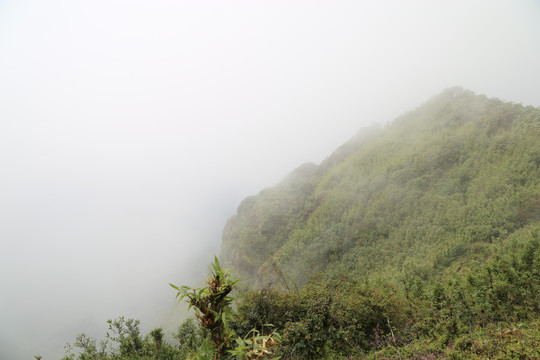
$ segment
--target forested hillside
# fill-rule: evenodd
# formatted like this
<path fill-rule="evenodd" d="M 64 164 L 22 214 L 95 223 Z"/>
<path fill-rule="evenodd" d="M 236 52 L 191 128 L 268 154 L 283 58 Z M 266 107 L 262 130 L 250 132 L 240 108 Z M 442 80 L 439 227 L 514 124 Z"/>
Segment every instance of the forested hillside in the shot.
<path fill-rule="evenodd" d="M 448 271 L 461 271 L 489 257 L 515 233 L 536 226 L 540 218 L 540 110 L 484 97 L 459 88 L 452 88 L 444 91 L 415 110 L 407 113 L 381 129 L 363 130 L 319 165 L 306 164 L 298 168 L 279 184 L 243 201 L 238 208 L 238 213 L 229 220 L 224 231 L 222 256 L 227 265 L 237 270 L 243 279 L 249 279 L 261 286 L 280 282 L 283 274 L 301 285 L 313 274 L 321 273 L 332 279 L 344 274 L 358 278 L 367 277 L 399 282 L 405 279 L 439 276 Z"/>
<path fill-rule="evenodd" d="M 320 164 L 303 164 L 277 185 L 244 200 L 223 231 L 222 259 L 229 271 L 216 258 L 210 268 L 210 275 L 202 289 L 172 285 L 180 300 L 184 299 L 195 312 L 195 319 L 189 318 L 179 327 L 172 344 L 161 328 L 142 336 L 136 320 L 110 320 L 105 342 L 100 343 L 81 334 L 76 340 L 77 355 L 68 344 L 66 359 L 143 359 L 372 359 L 540 359 L 540 109 L 487 98 L 459 88 L 449 89 L 381 129 L 363 130 Z"/>

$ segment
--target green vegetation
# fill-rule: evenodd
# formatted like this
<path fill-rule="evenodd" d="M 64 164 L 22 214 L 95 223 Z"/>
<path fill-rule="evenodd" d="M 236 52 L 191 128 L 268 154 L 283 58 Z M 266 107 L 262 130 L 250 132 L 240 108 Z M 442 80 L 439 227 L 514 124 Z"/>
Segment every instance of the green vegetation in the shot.
<path fill-rule="evenodd" d="M 373 130 L 359 134 L 318 166 L 312 164 L 300 167 L 281 183 L 243 201 L 234 217 L 230 219 L 224 231 L 222 256 L 225 264 L 237 270 L 242 278 L 262 286 L 281 281 L 275 270 L 276 265 L 299 285 L 304 284 L 311 274 L 323 273 L 335 279 L 345 273 L 357 277 L 376 277 L 397 281 L 399 276 L 416 271 L 425 277 L 440 275 L 448 269 L 488 255 L 513 232 L 540 219 L 540 110 L 490 99 L 459 89 L 449 89 L 417 109 L 399 118 L 381 130 Z"/>
<path fill-rule="evenodd" d="M 540 359 L 540 109 L 489 99 L 458 88 L 449 89 L 383 128 L 361 132 L 319 165 L 304 164 L 276 186 L 244 200 L 223 231 L 222 259 L 227 267 L 236 269 L 243 283 L 234 281 L 215 258 L 206 288 L 172 287 L 195 309 L 198 325 L 190 318 L 179 327 L 174 346 L 167 343 L 160 328 L 141 338 L 136 320 L 109 320 L 109 333 L 100 346 L 82 334 L 75 344 L 81 351 L 76 359 L 259 359 L 276 357 L 297 359 Z"/>
<path fill-rule="evenodd" d="M 252 327 L 261 328 L 265 322 L 273 322 L 282 335 L 282 356 L 288 359 L 308 359 L 343 358 L 350 356 L 357 358 L 428 358 L 462 358 L 473 359 L 512 358 L 509 353 L 519 359 L 540 358 L 540 225 L 533 228 L 514 234 L 507 245 L 493 257 L 468 272 L 461 271 L 440 279 L 420 280 L 414 277 L 403 279 L 401 286 L 379 281 L 346 277 L 331 281 L 322 277 L 313 278 L 298 292 L 275 288 L 247 291 L 238 306 L 238 312 L 231 325 L 239 334 Z"/>
<path fill-rule="evenodd" d="M 176 285 L 168 284 L 178 291 L 177 298 L 183 299 L 186 298 L 190 306 L 195 308 L 196 316 L 200 326 L 208 331 L 218 358 L 222 358 L 231 347 L 233 332 L 227 327 L 227 317 L 231 315 L 231 310 L 230 306 L 234 299 L 228 295 L 233 289 L 233 287 L 238 280 L 231 280 L 226 272 L 222 268 L 216 256 L 212 265 L 211 275 L 206 288 L 196 289 L 185 286 L 178 288 Z"/>
<path fill-rule="evenodd" d="M 222 256 L 227 265 L 237 270 L 246 283 L 264 289 L 272 304 L 266 304 L 278 317 L 251 321 L 243 329 L 266 321 L 277 325 L 282 334 L 284 354 L 289 358 L 322 358 L 337 354 L 361 356 L 380 350 L 380 357 L 425 358 L 504 358 L 513 352 L 524 358 L 538 357 L 540 287 L 538 236 L 540 216 L 540 109 L 489 99 L 458 88 L 446 90 L 417 109 L 402 116 L 382 129 L 362 131 L 319 165 L 309 164 L 301 166 L 279 184 L 243 201 L 224 229 Z M 315 331 L 309 320 L 316 312 L 306 305 L 296 320 L 291 314 L 310 299 L 319 301 L 331 299 L 330 309 L 349 308 L 348 319 L 366 328 L 354 330 L 328 312 L 321 326 L 327 333 Z M 261 317 L 261 310 L 242 310 L 244 306 L 256 308 L 261 294 L 255 294 L 238 308 L 249 318 Z M 389 303 L 381 300 L 389 289 L 395 289 Z M 375 319 L 371 323 L 359 309 L 366 309 Z M 380 313 L 368 305 L 370 301 L 383 308 Z M 351 306 L 345 296 L 348 292 L 357 303 Z M 330 288 L 345 284 L 336 294 Z M 291 291 L 293 285 L 301 288 L 297 294 Z M 287 343 L 297 346 L 288 352 Z M 497 330 L 507 335 L 496 338 Z M 518 351 L 514 342 L 524 345 Z M 299 340 L 309 338 L 309 345 Z"/>
<path fill-rule="evenodd" d="M 233 289 L 238 280 L 231 279 L 229 273 L 222 269 L 217 257 L 215 257 L 206 287 L 197 289 L 186 286 L 179 287 L 168 284 L 176 290 L 179 301 L 185 299 L 191 308 L 195 308 L 195 315 L 199 325 L 195 325 L 193 319 L 189 318 L 182 323 L 173 337 L 177 342 L 176 347 L 164 341 L 164 334 L 161 328 L 153 329 L 144 339 L 140 334 L 138 320 L 120 318 L 116 320 L 108 320 L 109 328 L 105 341 L 101 341 L 98 348 L 95 340 L 83 334 L 77 337 L 74 346 L 80 350 L 77 355 L 70 344 L 66 346 L 67 355 L 62 360 L 133 360 L 137 359 L 158 360 L 191 359 L 244 359 L 277 360 L 274 348 L 279 346 L 280 336 L 276 331 L 266 335 L 253 328 L 242 337 L 238 337 L 235 332 L 228 324 L 227 319 L 236 316 L 231 307 L 234 298 L 228 296 Z"/>

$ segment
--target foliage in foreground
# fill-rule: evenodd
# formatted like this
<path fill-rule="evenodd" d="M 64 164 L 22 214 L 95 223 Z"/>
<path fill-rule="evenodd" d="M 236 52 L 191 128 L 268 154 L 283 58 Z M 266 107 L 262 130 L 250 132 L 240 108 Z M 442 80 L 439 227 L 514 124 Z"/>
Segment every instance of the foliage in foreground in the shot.
<path fill-rule="evenodd" d="M 261 328 L 267 322 L 273 323 L 282 335 L 281 355 L 286 359 L 362 358 L 407 358 L 416 359 L 502 358 L 532 359 L 540 357 L 540 224 L 515 235 L 503 250 L 480 266 L 469 271 L 425 282 L 421 290 L 407 284 L 412 279 L 405 279 L 400 287 L 386 283 L 343 278 L 340 282 L 315 277 L 297 292 L 271 288 L 246 292 L 238 306 L 237 315 L 230 324 L 240 334 L 253 327 Z"/>
<path fill-rule="evenodd" d="M 108 322 L 109 330 L 105 341 L 100 343 L 83 335 L 78 337 L 75 346 L 80 349 L 79 355 L 69 354 L 65 359 L 112 359 L 292 359 L 373 359 L 536 359 L 540 358 L 540 223 L 515 234 L 501 251 L 474 269 L 426 282 L 420 288 L 417 279 L 404 277 L 401 285 L 343 277 L 337 281 L 314 276 L 303 288 L 268 287 L 258 290 L 241 290 L 234 312 L 231 306 L 234 299 L 225 299 L 235 283 L 215 260 L 207 287 L 199 289 L 175 287 L 180 295 L 196 308 L 198 325 L 190 318 L 181 325 L 174 337 L 177 342 L 174 346 L 166 342 L 161 329 L 155 329 L 143 338 L 140 334 L 138 321 L 121 319 Z"/>
<path fill-rule="evenodd" d="M 235 299 L 227 295 L 232 291 L 237 280 L 231 279 L 229 274 L 221 268 L 217 256 L 211 266 L 211 273 L 207 283 L 207 287 L 196 289 L 186 286 L 179 287 L 169 284 L 173 288 L 178 291 L 177 298 L 186 300 L 191 307 L 195 308 L 198 327 L 190 317 L 179 327 L 177 333 L 173 336 L 177 343 L 175 347 L 164 340 L 164 334 L 161 328 L 154 329 L 143 338 L 140 333 L 138 320 L 120 318 L 116 320 L 108 320 L 109 330 L 106 335 L 106 340 L 97 345 L 96 340 L 90 338 L 83 334 L 77 337 L 74 346 L 80 350 L 77 356 L 70 345 L 66 346 L 68 355 L 63 360 L 110 360 L 133 359 L 162 360 L 185 359 L 276 359 L 271 348 L 279 345 L 279 334 L 275 332 L 265 335 L 254 329 L 249 332 L 247 336 L 235 338 L 235 332 L 227 325 L 227 318 L 234 315 L 230 305 Z"/>
<path fill-rule="evenodd" d="M 177 294 L 177 299 L 181 300 L 185 298 L 191 308 L 195 308 L 195 315 L 201 328 L 208 330 L 212 342 L 216 353 L 216 358 L 222 358 L 231 347 L 232 338 L 234 334 L 227 326 L 227 317 L 232 314 L 231 305 L 234 300 L 229 294 L 238 280 L 231 279 L 228 273 L 223 270 L 216 256 L 211 266 L 211 275 L 207 282 L 207 287 L 196 289 L 186 286 L 178 287 L 172 284 L 168 284 L 179 292 Z"/>

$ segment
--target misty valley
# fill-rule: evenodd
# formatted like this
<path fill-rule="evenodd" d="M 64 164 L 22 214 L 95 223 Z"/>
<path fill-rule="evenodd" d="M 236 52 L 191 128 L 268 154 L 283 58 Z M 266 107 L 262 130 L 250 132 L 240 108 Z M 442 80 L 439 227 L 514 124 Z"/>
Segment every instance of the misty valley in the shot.
<path fill-rule="evenodd" d="M 181 305 L 189 307 L 185 317 L 170 330 L 158 328 L 143 332 L 139 320 L 120 316 L 103 320 L 103 337 L 74 334 L 66 346 L 64 360 L 165 359 L 540 359 L 540 108 L 501 101 L 457 87 L 449 88 L 382 127 L 364 128 L 319 164 L 307 163 L 298 167 L 277 184 L 244 199 L 224 227 L 220 254 L 208 265 L 208 275 L 189 284 L 162 282 Z M 34 349 L 36 359 L 41 359 L 40 349 Z"/>

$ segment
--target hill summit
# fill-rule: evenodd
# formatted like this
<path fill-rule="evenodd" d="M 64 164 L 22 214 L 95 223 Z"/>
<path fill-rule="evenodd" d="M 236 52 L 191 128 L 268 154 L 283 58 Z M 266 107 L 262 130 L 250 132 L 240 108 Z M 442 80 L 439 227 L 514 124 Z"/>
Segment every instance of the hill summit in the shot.
<path fill-rule="evenodd" d="M 319 273 L 334 279 L 342 274 L 395 281 L 412 276 L 424 279 L 443 275 L 483 261 L 501 247 L 515 233 L 525 228 L 538 225 L 540 218 L 540 109 L 488 98 L 460 88 L 450 88 L 380 129 L 363 129 L 319 165 L 310 163 L 300 166 L 278 184 L 242 201 L 235 216 L 229 219 L 223 232 L 222 258 L 227 265 L 237 270 L 242 278 L 261 286 L 279 283 L 284 276 L 299 284 L 305 283 L 310 276 Z"/>

